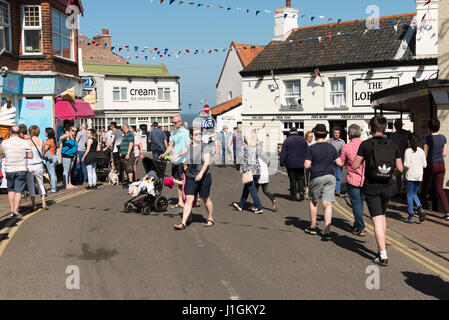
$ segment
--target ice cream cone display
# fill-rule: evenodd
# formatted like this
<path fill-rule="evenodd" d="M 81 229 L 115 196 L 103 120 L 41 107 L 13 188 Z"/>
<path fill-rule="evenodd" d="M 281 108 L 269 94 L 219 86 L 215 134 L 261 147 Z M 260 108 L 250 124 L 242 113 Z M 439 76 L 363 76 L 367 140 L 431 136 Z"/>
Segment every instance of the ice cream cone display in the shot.
<path fill-rule="evenodd" d="M 17 111 L 15 107 L 11 105 L 11 100 L 6 100 L 5 98 L 1 100 L 0 117 L 0 133 L 2 138 L 4 139 L 8 139 L 9 137 L 9 130 L 12 126 L 16 125 L 16 113 Z"/>

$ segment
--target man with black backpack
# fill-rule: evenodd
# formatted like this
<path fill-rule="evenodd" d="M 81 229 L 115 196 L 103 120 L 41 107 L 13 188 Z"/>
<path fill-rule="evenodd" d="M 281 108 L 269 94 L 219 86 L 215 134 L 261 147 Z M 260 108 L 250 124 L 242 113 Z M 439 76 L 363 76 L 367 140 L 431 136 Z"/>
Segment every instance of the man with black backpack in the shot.
<path fill-rule="evenodd" d="M 362 164 L 364 160 L 366 162 L 365 177 L 365 182 L 363 187 L 363 191 L 370 214 L 373 220 L 375 236 L 379 250 L 374 262 L 382 266 L 388 266 L 388 260 L 386 246 L 386 213 L 389 200 L 393 191 L 393 181 L 392 179 L 395 169 L 399 172 L 403 172 L 403 166 L 400 152 L 394 144 L 384 136 L 387 124 L 386 118 L 382 116 L 375 116 L 370 121 L 370 129 L 373 137 L 365 141 L 360 145 L 357 155 L 352 164 L 352 169 L 357 170 Z"/>

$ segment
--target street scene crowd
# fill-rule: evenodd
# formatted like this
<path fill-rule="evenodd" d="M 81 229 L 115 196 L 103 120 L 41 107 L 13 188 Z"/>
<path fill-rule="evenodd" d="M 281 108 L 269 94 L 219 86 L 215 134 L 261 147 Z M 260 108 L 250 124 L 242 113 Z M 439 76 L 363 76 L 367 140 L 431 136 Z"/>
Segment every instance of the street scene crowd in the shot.
<path fill-rule="evenodd" d="M 97 188 L 97 162 L 105 157 L 109 177 L 114 174 L 118 183 L 126 187 L 139 180 L 138 173 L 139 160 L 144 160 L 143 143 L 147 144 L 154 160 L 171 164 L 171 172 L 166 172 L 165 186 L 176 187 L 179 202 L 170 208 L 183 208 L 182 221 L 173 228 L 184 231 L 192 220 L 192 208 L 200 205 L 198 199 L 202 199 L 208 214 L 204 227 L 214 227 L 214 208 L 211 195 L 212 177 L 210 168 L 214 154 L 218 155 L 219 167 L 227 167 L 229 158 L 241 175 L 242 193 L 240 200 L 232 203 L 235 210 L 242 213 L 245 209 L 256 214 L 262 214 L 264 210 L 258 192 L 261 186 L 264 194 L 270 199 L 274 213 L 279 210 L 279 202 L 269 190 L 269 167 L 272 160 L 263 149 L 263 142 L 258 140 L 257 129 L 243 135 L 237 127 L 229 134 L 226 125 L 219 133 L 209 134 L 207 128 L 193 127 L 187 130 L 180 115 L 173 117 L 174 131 L 162 130 L 156 121 L 144 142 L 141 133 L 125 123 L 119 130 L 114 122 L 100 134 L 83 124 L 79 127 L 67 126 L 63 135 L 57 140 L 53 128 L 45 128 L 46 141 L 39 138 L 41 128 L 35 125 L 28 128 L 24 125 L 10 127 L 10 139 L 2 141 L 0 149 L 4 162 L 6 178 L 11 217 L 22 218 L 19 208 L 26 191 L 32 200 L 33 211 L 37 210 L 36 195 L 41 196 L 42 210 L 48 210 L 46 199 L 45 176 L 52 186 L 48 193 L 58 193 L 57 165 L 61 164 L 63 169 L 62 176 L 65 189 L 75 189 L 83 184 L 89 190 Z M 309 201 L 310 226 L 305 229 L 306 234 L 316 235 L 318 230 L 316 225 L 319 200 L 323 204 L 325 228 L 322 240 L 331 242 L 332 206 L 336 196 L 342 196 L 341 186 L 344 168 L 346 173 L 346 186 L 355 220 L 352 233 L 363 238 L 366 234 L 364 219 L 364 201 L 373 220 L 378 253 L 374 261 L 382 266 L 388 265 L 386 245 L 386 214 L 389 201 L 394 193 L 401 194 L 405 188 L 409 216 L 403 222 L 413 223 L 416 216 L 422 223 L 427 217 L 422 205 L 427 202 L 430 185 L 432 181 L 445 210 L 444 219 L 449 220 L 449 204 L 442 187 L 445 173 L 444 158 L 447 154 L 447 142 L 444 135 L 439 134 L 440 122 L 434 119 L 428 122 L 429 135 L 422 142 L 417 135 L 402 129 L 401 119 L 395 121 L 395 131 L 389 140 L 385 135 L 387 120 L 382 116 L 374 116 L 370 122 L 370 139 L 361 141 L 362 129 L 356 123 L 348 127 L 349 144 L 340 138 L 341 130 L 336 127 L 331 134 L 323 123 L 316 125 L 312 132 L 307 132 L 303 137 L 294 126 L 284 141 L 280 155 L 280 169 L 286 170 L 290 181 L 289 201 Z M 254 205 L 247 204 L 249 195 L 253 198 Z"/>

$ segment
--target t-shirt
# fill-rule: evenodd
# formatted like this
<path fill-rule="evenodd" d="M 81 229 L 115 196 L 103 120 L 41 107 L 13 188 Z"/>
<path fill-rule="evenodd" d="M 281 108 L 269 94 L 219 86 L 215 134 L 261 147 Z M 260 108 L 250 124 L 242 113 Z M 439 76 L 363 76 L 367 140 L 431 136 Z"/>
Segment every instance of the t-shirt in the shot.
<path fill-rule="evenodd" d="M 151 150 L 156 152 L 163 153 L 164 153 L 166 149 L 164 141 L 167 141 L 167 137 L 165 133 L 158 128 L 154 128 L 156 129 L 153 129 L 151 133 L 150 132 L 149 140 L 151 140 Z"/>
<path fill-rule="evenodd" d="M 130 130 L 123 138 L 120 145 L 120 153 L 125 156 L 128 154 L 129 145 L 132 143 L 134 143 L 134 136 Z M 130 156 L 134 156 L 135 155 L 134 150 L 134 146 L 131 151 Z"/>
<path fill-rule="evenodd" d="M 429 150 L 427 162 L 430 165 L 441 162 L 444 162 L 444 158 L 442 154 L 443 152 L 444 147 L 447 142 L 446 138 L 444 135 L 438 134 L 440 135 L 430 135 L 425 137 L 425 144 L 429 145 Z"/>
<path fill-rule="evenodd" d="M 188 169 L 186 173 L 187 177 L 194 179 L 200 172 L 203 166 L 205 159 L 205 155 L 211 153 L 211 149 L 214 148 L 214 144 L 207 144 L 202 142 L 195 146 L 191 143 L 188 147 L 186 157 L 187 159 L 185 163 L 188 164 Z M 204 175 L 204 176 L 209 173 L 209 167 Z"/>
<path fill-rule="evenodd" d="M 122 134 L 121 130 L 116 129 L 112 131 L 112 136 L 114 137 L 114 141 L 113 152 L 119 152 L 118 149 L 120 146 L 122 142 L 123 136 L 123 132 Z"/>
<path fill-rule="evenodd" d="M 56 144 L 54 140 L 55 139 L 48 139 L 45 144 L 47 146 L 49 146 L 48 152 L 49 152 L 51 156 L 56 156 L 57 145 Z"/>
<path fill-rule="evenodd" d="M 27 171 L 27 161 L 26 156 L 27 152 L 32 152 L 31 147 L 28 141 L 17 137 L 10 137 L 12 138 L 3 141 L 1 145 L 1 149 L 5 156 L 5 172 L 9 173 L 18 172 L 22 172 Z"/>
<path fill-rule="evenodd" d="M 363 157 L 366 163 L 365 170 L 365 180 L 364 187 L 368 187 L 371 189 L 382 189 L 392 184 L 393 180 L 390 178 L 388 182 L 379 181 L 372 179 L 367 171 L 369 170 L 370 164 L 371 155 L 373 151 L 373 142 L 369 139 L 362 142 L 358 150 L 357 155 Z M 393 142 L 392 144 L 395 151 L 395 160 L 402 158 L 399 150 Z M 373 139 L 380 140 L 386 140 L 386 138 L 382 136 L 383 137 L 373 137 Z"/>
<path fill-rule="evenodd" d="M 406 172 L 405 176 L 408 181 L 423 181 L 423 172 L 427 165 L 427 163 L 424 151 L 418 147 L 415 153 L 412 148 L 408 148 L 405 152 L 404 163 L 404 168 Z"/>
<path fill-rule="evenodd" d="M 337 151 L 331 144 L 324 142 L 319 142 L 309 147 L 306 153 L 305 160 L 308 160 L 312 162 L 311 173 L 311 180 L 322 176 L 329 175 L 335 175 L 334 161 L 340 156 Z"/>
<path fill-rule="evenodd" d="M 76 139 L 78 143 L 78 151 L 86 151 L 87 135 L 87 134 L 86 130 L 82 130 L 78 132 L 76 136 Z"/>
<path fill-rule="evenodd" d="M 185 150 L 187 144 L 191 142 L 189 132 L 186 128 L 182 127 L 181 129 L 173 131 L 171 135 L 171 141 L 174 145 L 174 154 L 178 154 Z M 187 155 L 183 155 L 183 156 L 178 158 L 172 163 L 176 164 L 185 163 L 187 159 Z"/>

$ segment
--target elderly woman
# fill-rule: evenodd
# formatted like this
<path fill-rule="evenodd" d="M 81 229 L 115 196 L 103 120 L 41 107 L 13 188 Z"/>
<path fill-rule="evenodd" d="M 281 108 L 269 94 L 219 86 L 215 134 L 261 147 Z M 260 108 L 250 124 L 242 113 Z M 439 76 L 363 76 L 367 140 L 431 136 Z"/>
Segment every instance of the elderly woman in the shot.
<path fill-rule="evenodd" d="M 42 207 L 44 210 L 48 210 L 46 203 L 45 197 L 46 193 L 43 177 L 44 171 L 43 161 L 44 141 L 39 138 L 40 132 L 40 128 L 35 125 L 29 127 L 29 133 L 30 137 L 29 142 L 33 155 L 33 159 L 27 159 L 27 166 L 28 170 L 27 177 L 27 186 L 28 190 L 32 203 L 33 211 L 37 211 L 35 199 L 36 195 L 35 190 L 35 178 L 38 185 L 38 193 L 42 198 Z"/>
<path fill-rule="evenodd" d="M 258 144 L 257 136 L 254 133 L 249 136 L 244 136 L 244 145 L 238 155 L 238 157 L 243 157 L 239 163 L 241 163 L 240 171 L 242 175 L 248 174 L 250 172 L 253 178 L 251 182 L 244 184 L 244 186 L 240 202 L 233 203 L 233 206 L 240 212 L 242 211 L 246 203 L 249 193 L 251 195 L 255 203 L 256 208 L 253 212 L 257 214 L 263 214 L 263 209 L 261 201 L 257 191 L 256 184 L 259 181 L 261 173 L 259 159 L 261 157 L 263 161 L 268 162 L 268 158 L 261 148 Z"/>

